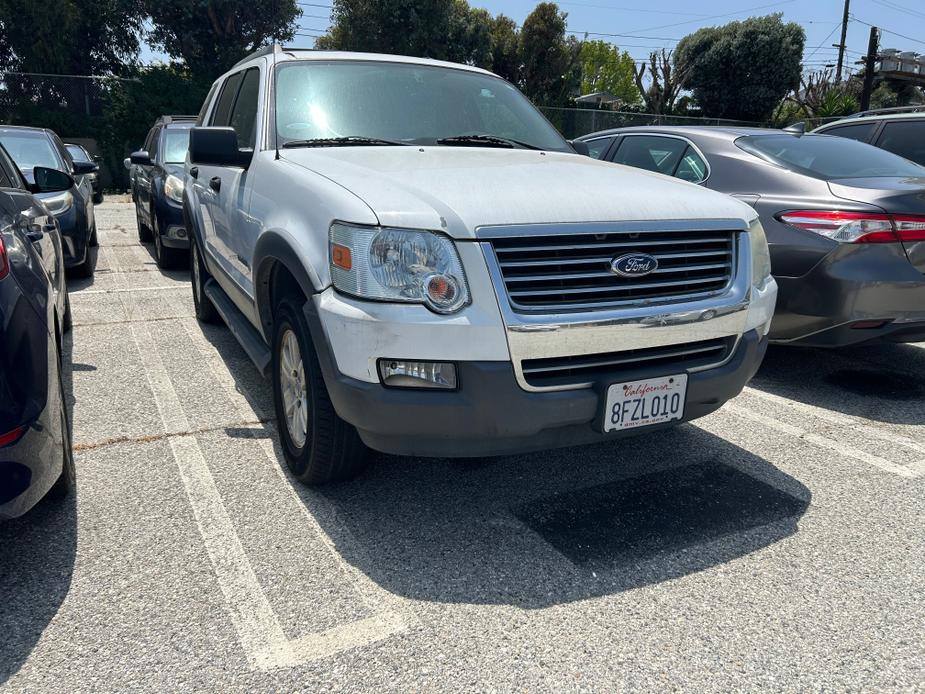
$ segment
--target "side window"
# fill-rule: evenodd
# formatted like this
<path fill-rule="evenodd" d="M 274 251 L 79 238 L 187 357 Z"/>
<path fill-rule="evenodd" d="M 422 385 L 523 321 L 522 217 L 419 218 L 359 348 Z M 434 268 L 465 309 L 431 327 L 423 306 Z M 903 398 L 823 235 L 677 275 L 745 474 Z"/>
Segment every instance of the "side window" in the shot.
<path fill-rule="evenodd" d="M 920 164 L 925 165 L 925 119 L 921 120 L 908 120 L 887 122 L 876 144 L 879 147 Z"/>
<path fill-rule="evenodd" d="M 200 110 L 195 125 L 200 126 L 204 124 L 207 110 L 218 87 L 218 83 L 216 81 L 211 87 L 206 97 Z"/>
<path fill-rule="evenodd" d="M 877 125 L 877 121 L 870 121 L 868 122 L 838 126 L 820 132 L 821 134 L 838 136 L 856 140 L 863 142 L 867 142 Z"/>
<path fill-rule="evenodd" d="M 666 137 L 642 135 L 625 136 L 613 160 L 616 163 L 631 166 L 669 175 L 673 174 L 687 146 L 686 141 Z"/>
<path fill-rule="evenodd" d="M 142 149 L 150 153 L 153 146 L 152 141 L 157 131 L 156 127 L 150 130 L 145 139 Z"/>
<path fill-rule="evenodd" d="M 53 145 L 58 152 L 59 156 L 64 163 L 65 171 L 69 173 L 73 171 L 73 159 L 70 153 L 56 134 L 52 134 L 51 137 Z"/>
<path fill-rule="evenodd" d="M 615 137 L 602 137 L 587 141 L 586 142 L 589 149 L 589 156 L 596 159 L 603 159 L 612 142 L 614 141 Z"/>
<path fill-rule="evenodd" d="M 156 160 L 159 147 L 160 134 L 162 129 L 159 126 L 152 131 L 151 143 L 150 141 L 148 152 L 153 163 Z"/>
<path fill-rule="evenodd" d="M 242 77 L 243 73 L 239 72 L 232 75 L 225 81 L 220 97 L 212 113 L 209 124 L 212 126 L 225 126 L 229 125 L 230 114 Z"/>
<path fill-rule="evenodd" d="M 694 183 L 699 183 L 703 181 L 707 178 L 707 167 L 706 163 L 692 147 L 688 146 L 680 162 L 674 175 L 678 178 L 682 180 Z"/>
<path fill-rule="evenodd" d="M 5 152 L 0 151 L 0 187 L 7 188 L 16 188 L 20 187 L 18 180 L 14 173 L 12 164 Z"/>
<path fill-rule="evenodd" d="M 250 68 L 245 73 L 239 91 L 230 115 L 229 124 L 236 132 L 240 147 L 251 148 L 255 147 L 259 88 L 260 84 L 260 76 L 258 68 Z"/>

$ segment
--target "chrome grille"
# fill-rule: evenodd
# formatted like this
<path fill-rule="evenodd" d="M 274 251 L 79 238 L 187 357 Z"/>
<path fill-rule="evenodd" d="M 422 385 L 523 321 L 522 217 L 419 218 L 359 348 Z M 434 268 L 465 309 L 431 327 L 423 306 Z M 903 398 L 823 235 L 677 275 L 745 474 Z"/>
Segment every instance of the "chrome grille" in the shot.
<path fill-rule="evenodd" d="M 735 251 L 735 232 L 723 230 L 696 231 L 627 231 L 593 234 L 547 235 L 494 238 L 491 242 L 512 308 L 519 312 L 549 312 L 573 310 L 591 310 L 632 304 L 691 301 L 719 293 L 729 285 L 734 275 Z M 618 276 L 611 271 L 610 264 L 614 258 L 627 253 L 645 253 L 658 259 L 658 268 L 649 275 L 636 278 Z"/>
<path fill-rule="evenodd" d="M 697 342 L 588 355 L 530 359 L 521 361 L 521 369 L 525 382 L 536 388 L 583 385 L 593 383 L 597 378 L 606 376 L 608 381 L 618 381 L 622 374 L 641 369 L 670 368 L 670 373 L 681 373 L 689 369 L 713 366 L 726 360 L 735 343 L 734 336 Z"/>

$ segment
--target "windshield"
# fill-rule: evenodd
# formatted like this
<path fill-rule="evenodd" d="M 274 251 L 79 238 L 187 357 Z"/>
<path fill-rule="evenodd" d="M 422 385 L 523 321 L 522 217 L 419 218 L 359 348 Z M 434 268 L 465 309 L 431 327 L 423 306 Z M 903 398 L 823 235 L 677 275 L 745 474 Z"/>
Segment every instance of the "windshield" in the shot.
<path fill-rule="evenodd" d="M 5 147 L 16 164 L 22 171 L 31 172 L 34 167 L 39 166 L 61 170 L 65 170 L 63 163 L 48 137 L 42 132 L 6 129 L 0 129 L 0 141 Z"/>
<path fill-rule="evenodd" d="M 276 119 L 280 147 L 291 141 L 324 138 L 359 137 L 419 144 L 435 144 L 438 139 L 466 135 L 490 135 L 541 149 L 571 152 L 567 143 L 518 90 L 502 79 L 470 71 L 414 64 L 348 61 L 300 61 L 280 65 L 277 77 Z"/>
<path fill-rule="evenodd" d="M 165 129 L 164 134 L 164 152 L 163 159 L 164 163 L 182 164 L 185 160 L 189 144 L 190 130 L 186 128 L 181 129 Z"/>
<path fill-rule="evenodd" d="M 820 135 L 805 135 L 800 137 L 782 134 L 741 137 L 736 141 L 736 145 L 743 150 L 790 170 L 824 180 L 869 177 L 925 177 L 925 169 L 903 158 L 870 145 L 841 137 Z"/>
<path fill-rule="evenodd" d="M 91 162 L 90 158 L 81 146 L 72 144 L 64 145 L 75 162 Z"/>

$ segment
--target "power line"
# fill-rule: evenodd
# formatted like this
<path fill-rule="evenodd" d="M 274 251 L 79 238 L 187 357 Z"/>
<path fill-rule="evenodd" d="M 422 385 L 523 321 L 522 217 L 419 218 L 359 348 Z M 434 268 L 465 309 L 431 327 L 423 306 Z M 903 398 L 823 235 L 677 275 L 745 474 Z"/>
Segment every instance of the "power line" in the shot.
<path fill-rule="evenodd" d="M 871 0 L 875 3 L 892 10 L 905 13 L 920 18 L 925 18 L 925 13 L 917 10 L 910 9 L 890 0 Z"/>
<path fill-rule="evenodd" d="M 558 4 L 563 5 L 568 5 L 591 8 L 630 12 L 659 14 L 664 15 L 673 15 L 703 18 L 707 17 L 707 15 L 693 13 L 646 9 L 631 8 L 571 1 L 559 0 Z"/>
<path fill-rule="evenodd" d="M 724 18 L 757 10 L 770 8 L 794 2 L 797 0 L 782 0 L 782 1 L 723 14 L 709 16 L 702 18 L 706 20 L 713 19 Z M 695 23 L 702 20 L 698 19 L 646 28 L 635 30 L 642 32 L 649 31 Z"/>
<path fill-rule="evenodd" d="M 851 20 L 872 28 L 879 28 L 880 32 L 891 34 L 899 37 L 908 40 L 925 45 L 925 41 L 908 36 L 870 24 L 859 19 L 852 15 Z"/>
<path fill-rule="evenodd" d="M 681 39 L 663 37 L 645 36 L 633 34 L 605 33 L 599 32 L 585 31 L 567 30 L 566 33 L 575 34 L 596 36 L 615 37 L 643 39 L 659 41 L 679 42 Z"/>
<path fill-rule="evenodd" d="M 842 21 L 839 21 L 832 30 L 823 40 L 823 44 L 816 46 L 814 51 L 804 58 L 804 62 L 810 58 L 817 53 L 820 48 L 824 47 L 826 42 L 830 39 L 833 34 L 840 29 L 842 25 Z"/>

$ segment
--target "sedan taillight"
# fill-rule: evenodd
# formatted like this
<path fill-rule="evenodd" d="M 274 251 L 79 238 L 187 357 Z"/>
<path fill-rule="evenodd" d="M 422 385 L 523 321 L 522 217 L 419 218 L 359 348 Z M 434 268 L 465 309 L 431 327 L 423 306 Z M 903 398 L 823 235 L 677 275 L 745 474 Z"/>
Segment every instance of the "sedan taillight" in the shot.
<path fill-rule="evenodd" d="M 902 241 L 916 241 L 925 240 L 925 216 L 896 215 L 833 211 L 810 210 L 786 212 L 777 216 L 779 220 L 791 226 L 816 233 L 839 242 L 850 243 L 894 243 Z"/>

